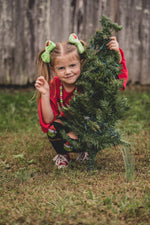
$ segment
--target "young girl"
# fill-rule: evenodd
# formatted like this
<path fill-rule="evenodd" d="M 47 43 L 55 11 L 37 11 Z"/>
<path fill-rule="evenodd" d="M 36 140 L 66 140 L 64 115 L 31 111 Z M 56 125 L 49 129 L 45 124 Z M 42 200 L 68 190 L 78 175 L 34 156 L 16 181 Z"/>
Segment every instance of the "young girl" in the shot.
<path fill-rule="evenodd" d="M 78 40 L 78 38 L 75 34 L 71 34 L 68 41 L 62 42 L 55 44 L 51 41 L 47 41 L 45 49 L 41 51 L 38 57 L 39 72 L 40 76 L 36 80 L 35 86 L 39 93 L 38 97 L 39 101 L 39 121 L 43 132 L 47 133 L 48 137 L 54 148 L 57 154 L 53 160 L 58 168 L 62 168 L 67 167 L 70 160 L 69 152 L 75 152 L 75 150 L 71 147 L 67 141 L 63 139 L 60 132 L 62 128 L 67 132 L 68 136 L 78 142 L 78 137 L 71 131 L 66 128 L 63 124 L 63 120 L 66 120 L 64 113 L 60 109 L 67 106 L 74 95 L 75 92 L 79 91 L 76 86 L 76 82 L 80 75 L 83 63 L 86 58 L 86 43 L 82 41 Z M 125 60 L 123 51 L 119 47 L 116 37 L 111 37 L 111 41 L 107 45 L 109 49 L 114 50 L 120 52 L 122 68 L 122 72 L 119 76 L 120 79 L 124 79 L 123 88 L 127 87 L 126 86 L 128 74 Z M 88 160 L 88 152 L 84 152 L 79 154 L 77 160 L 80 161 Z"/>

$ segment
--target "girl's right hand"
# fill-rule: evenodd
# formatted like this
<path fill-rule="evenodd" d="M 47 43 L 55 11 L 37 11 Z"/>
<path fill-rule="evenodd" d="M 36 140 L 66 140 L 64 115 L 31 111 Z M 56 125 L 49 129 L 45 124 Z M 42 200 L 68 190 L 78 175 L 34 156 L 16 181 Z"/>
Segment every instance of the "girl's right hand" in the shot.
<path fill-rule="evenodd" d="M 49 84 L 48 83 L 43 76 L 39 76 L 41 77 L 38 77 L 35 83 L 35 86 L 37 90 L 42 94 L 40 95 L 49 95 Z"/>

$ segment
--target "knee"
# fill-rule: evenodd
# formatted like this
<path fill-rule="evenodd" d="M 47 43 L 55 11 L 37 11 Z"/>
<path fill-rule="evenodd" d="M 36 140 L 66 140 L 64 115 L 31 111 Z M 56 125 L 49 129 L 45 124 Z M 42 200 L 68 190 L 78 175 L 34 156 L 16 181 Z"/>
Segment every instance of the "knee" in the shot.
<path fill-rule="evenodd" d="M 78 140 L 78 136 L 76 135 L 71 131 L 66 134 L 72 139 Z"/>

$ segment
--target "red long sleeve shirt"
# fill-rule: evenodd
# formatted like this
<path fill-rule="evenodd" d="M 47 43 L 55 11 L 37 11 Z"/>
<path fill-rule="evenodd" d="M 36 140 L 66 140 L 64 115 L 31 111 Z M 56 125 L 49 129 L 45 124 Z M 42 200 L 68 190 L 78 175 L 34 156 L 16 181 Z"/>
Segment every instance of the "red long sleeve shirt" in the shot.
<path fill-rule="evenodd" d="M 56 120 L 56 119 L 60 113 L 58 106 L 58 103 L 60 107 L 60 90 L 61 82 L 57 76 L 53 78 L 53 79 L 50 83 L 51 88 L 50 89 L 50 103 L 54 114 L 54 118 L 52 122 L 47 124 L 44 121 L 42 116 L 41 105 L 41 100 L 40 98 L 39 107 L 39 121 L 41 128 L 44 133 L 47 133 L 48 131 L 48 129 L 51 123 Z M 120 51 L 122 58 L 121 65 L 122 63 L 122 69 L 121 74 L 118 75 L 119 79 L 124 79 L 123 84 L 123 89 L 122 89 L 123 91 L 126 87 L 128 76 L 128 72 L 125 59 L 124 54 L 122 49 L 120 49 Z M 67 92 L 63 87 L 63 101 L 64 105 L 69 105 L 69 101 L 70 101 L 73 95 L 74 90 L 71 92 Z M 61 110 L 61 117 L 63 117 L 65 116 L 63 112 Z M 57 88 L 54 88 L 55 87 Z"/>

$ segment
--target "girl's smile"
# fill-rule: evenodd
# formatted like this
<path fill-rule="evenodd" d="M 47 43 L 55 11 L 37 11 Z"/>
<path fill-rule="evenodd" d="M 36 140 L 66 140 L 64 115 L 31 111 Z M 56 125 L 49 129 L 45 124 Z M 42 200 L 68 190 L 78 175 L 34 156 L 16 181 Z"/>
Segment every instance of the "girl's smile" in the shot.
<path fill-rule="evenodd" d="M 55 61 L 54 70 L 55 75 L 61 80 L 64 87 L 66 88 L 70 86 L 70 87 L 74 88 L 75 84 L 77 80 L 80 75 L 81 71 L 80 66 L 81 66 L 80 61 L 77 57 L 77 56 L 73 54 L 70 54 L 66 56 L 57 57 Z"/>

